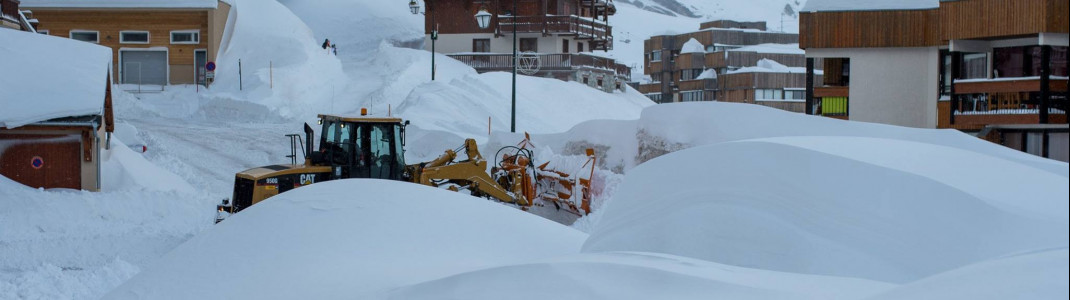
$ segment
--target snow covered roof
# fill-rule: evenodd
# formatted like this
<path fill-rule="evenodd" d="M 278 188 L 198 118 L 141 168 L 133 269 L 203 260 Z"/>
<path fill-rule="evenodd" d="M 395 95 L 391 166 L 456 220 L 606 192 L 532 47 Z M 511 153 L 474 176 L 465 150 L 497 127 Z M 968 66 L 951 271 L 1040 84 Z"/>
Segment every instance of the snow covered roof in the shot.
<path fill-rule="evenodd" d="M 805 12 L 826 11 L 856 11 L 879 10 L 909 10 L 932 9 L 939 7 L 939 0 L 896 0 L 892 1 L 886 0 L 808 0 L 801 11 Z"/>
<path fill-rule="evenodd" d="M 756 66 L 742 68 L 732 71 L 728 71 L 727 74 L 748 73 L 794 73 L 799 74 L 807 72 L 805 67 L 789 67 L 770 59 L 760 59 Z M 815 70 L 815 75 L 819 75 L 823 74 L 821 70 Z"/>
<path fill-rule="evenodd" d="M 750 52 L 776 54 L 796 54 L 803 55 L 805 54 L 805 50 L 799 48 L 799 44 L 763 44 L 746 46 L 729 50 L 727 51 Z"/>
<path fill-rule="evenodd" d="M 4 72 L 0 72 L 0 119 L 0 128 L 14 128 L 33 123 L 58 118 L 102 114 L 112 58 L 111 48 L 64 38 L 12 30 L 0 30 L 0 56 Z"/>
<path fill-rule="evenodd" d="M 681 53 L 705 53 L 705 48 L 700 42 L 693 38 L 692 38 L 684 44 L 681 50 Z"/>
<path fill-rule="evenodd" d="M 21 6 L 29 8 L 204 8 L 213 9 L 217 8 L 217 0 L 22 0 Z"/>

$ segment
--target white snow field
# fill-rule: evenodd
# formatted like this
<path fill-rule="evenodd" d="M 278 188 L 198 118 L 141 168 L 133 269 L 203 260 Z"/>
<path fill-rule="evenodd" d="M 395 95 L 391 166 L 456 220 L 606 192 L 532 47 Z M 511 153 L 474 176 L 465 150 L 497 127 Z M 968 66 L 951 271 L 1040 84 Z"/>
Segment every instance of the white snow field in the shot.
<path fill-rule="evenodd" d="M 213 226 L 214 204 L 231 193 L 234 173 L 251 167 L 288 162 L 288 133 L 296 133 L 318 113 L 352 114 L 364 106 L 380 117 L 389 113 L 413 121 L 408 134 L 407 163 L 426 161 L 472 137 L 478 139 L 485 156 L 524 137 L 508 133 L 508 74 L 481 74 L 442 55 L 437 56 L 438 80 L 429 82 L 430 52 L 405 48 L 422 37 L 422 17 L 410 15 L 404 1 L 283 0 L 226 0 L 235 6 L 218 62 L 222 76 L 208 92 L 191 86 L 169 86 L 162 93 L 115 93 L 117 128 L 112 150 L 104 155 L 105 191 L 34 190 L 0 177 L 0 299 L 165 299 L 503 299 L 710 299 L 949 299 L 1065 299 L 1067 295 L 1067 199 L 1068 165 L 1024 154 L 951 130 L 924 130 L 813 117 L 745 104 L 695 103 L 654 106 L 635 92 L 606 94 L 572 83 L 521 76 L 517 131 L 531 131 L 537 158 L 574 173 L 585 147 L 595 148 L 600 162 L 595 174 L 595 213 L 568 227 L 486 200 L 407 183 L 355 180 L 322 183 L 282 194 Z M 648 24 L 688 23 L 696 30 L 700 19 L 664 16 L 619 4 L 619 17 L 645 20 L 614 24 L 618 42 L 631 30 L 631 50 L 619 43 L 615 52 L 627 52 L 640 62 L 642 31 L 665 30 Z M 680 0 L 711 15 L 739 16 L 777 14 L 784 0 L 729 3 Z M 319 47 L 325 37 L 340 45 L 338 57 Z M 235 69 L 240 58 L 244 76 L 239 84 Z M 149 148 L 137 154 L 122 145 Z M 487 117 L 494 133 L 486 137 Z"/>
<path fill-rule="evenodd" d="M 106 299 L 337 299 L 350 298 L 467 271 L 577 252 L 586 235 L 573 229 L 518 210 L 455 192 L 402 182 L 354 179 L 326 182 L 288 192 L 245 210 L 183 244 L 163 257 L 156 265 L 109 293 Z"/>

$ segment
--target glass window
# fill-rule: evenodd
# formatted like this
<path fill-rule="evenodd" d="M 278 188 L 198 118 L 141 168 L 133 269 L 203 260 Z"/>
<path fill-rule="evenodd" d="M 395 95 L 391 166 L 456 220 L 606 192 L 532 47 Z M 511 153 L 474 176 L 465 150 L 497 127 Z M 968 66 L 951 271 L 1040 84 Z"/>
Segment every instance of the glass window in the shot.
<path fill-rule="evenodd" d="M 538 38 L 519 38 L 519 51 L 524 52 L 538 52 Z"/>
<path fill-rule="evenodd" d="M 490 40 L 488 39 L 473 39 L 473 52 L 481 53 L 485 53 L 490 52 Z"/>
<path fill-rule="evenodd" d="M 199 44 L 199 31 L 171 31 L 171 44 Z"/>
<path fill-rule="evenodd" d="M 82 31 L 72 30 L 70 33 L 70 38 L 73 39 L 86 42 L 97 43 L 99 42 L 99 33 L 96 31 Z"/>
<path fill-rule="evenodd" d="M 131 43 L 144 44 L 149 43 L 149 32 L 145 31 L 120 31 L 120 43 Z"/>
<path fill-rule="evenodd" d="M 963 61 L 961 67 L 961 78 L 966 79 L 987 78 L 987 53 L 968 53 L 963 55 Z"/>
<path fill-rule="evenodd" d="M 662 58 L 661 51 L 659 50 L 651 53 L 651 61 L 658 61 L 662 60 Z"/>

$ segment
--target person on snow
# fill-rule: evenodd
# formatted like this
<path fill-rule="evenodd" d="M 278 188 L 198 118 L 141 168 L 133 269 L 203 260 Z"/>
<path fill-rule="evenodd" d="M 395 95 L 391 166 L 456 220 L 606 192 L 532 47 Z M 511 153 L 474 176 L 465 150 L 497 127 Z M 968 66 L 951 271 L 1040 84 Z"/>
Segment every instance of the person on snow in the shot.
<path fill-rule="evenodd" d="M 322 48 L 325 49 L 326 49 L 331 46 L 329 39 L 325 39 L 324 43 L 322 44 Z"/>

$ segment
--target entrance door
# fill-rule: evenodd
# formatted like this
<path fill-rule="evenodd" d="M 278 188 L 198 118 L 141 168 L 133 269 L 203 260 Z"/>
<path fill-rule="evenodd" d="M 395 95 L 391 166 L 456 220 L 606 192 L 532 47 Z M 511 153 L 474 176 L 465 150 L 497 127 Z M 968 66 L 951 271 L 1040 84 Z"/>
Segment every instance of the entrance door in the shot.
<path fill-rule="evenodd" d="M 207 51 L 203 49 L 199 50 L 195 50 L 195 59 L 194 64 L 196 83 L 200 85 L 206 85 L 206 71 L 205 66 L 207 63 Z"/>
<path fill-rule="evenodd" d="M 136 84 L 167 85 L 168 76 L 167 71 L 168 65 L 167 61 L 168 55 L 166 51 L 127 51 L 120 51 L 120 58 L 122 62 L 122 77 L 120 81 L 123 84 Z"/>

